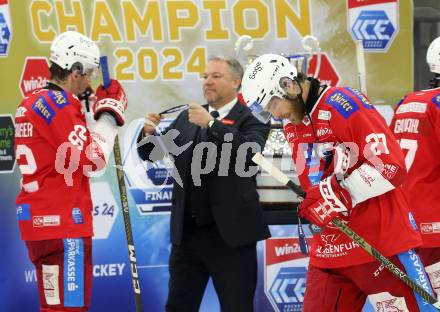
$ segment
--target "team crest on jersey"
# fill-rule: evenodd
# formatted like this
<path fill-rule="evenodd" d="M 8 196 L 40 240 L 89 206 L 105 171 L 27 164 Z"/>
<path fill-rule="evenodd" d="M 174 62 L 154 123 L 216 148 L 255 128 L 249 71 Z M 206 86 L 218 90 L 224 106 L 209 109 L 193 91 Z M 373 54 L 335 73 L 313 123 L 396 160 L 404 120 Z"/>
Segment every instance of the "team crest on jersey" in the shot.
<path fill-rule="evenodd" d="M 338 90 L 336 90 L 328 96 L 325 100 L 326 103 L 330 105 L 338 111 L 344 118 L 345 119 L 349 118 L 353 113 L 359 110 L 359 107 L 352 98 Z"/>
<path fill-rule="evenodd" d="M 374 109 L 374 105 L 370 102 L 364 94 L 358 90 L 350 88 L 351 87 L 345 87 L 344 89 L 350 93 L 358 99 L 366 109 Z"/>
<path fill-rule="evenodd" d="M 39 96 L 32 106 L 32 109 L 40 116 L 49 124 L 50 124 L 55 114 L 54 110 L 51 107 L 47 101 L 43 96 Z"/>
<path fill-rule="evenodd" d="M 59 109 L 61 109 L 69 104 L 69 103 L 66 92 L 64 91 L 50 90 L 48 93 L 49 96 Z"/>
<path fill-rule="evenodd" d="M 439 108 L 440 108 L 440 94 L 437 94 L 436 96 L 432 98 L 432 102 Z"/>

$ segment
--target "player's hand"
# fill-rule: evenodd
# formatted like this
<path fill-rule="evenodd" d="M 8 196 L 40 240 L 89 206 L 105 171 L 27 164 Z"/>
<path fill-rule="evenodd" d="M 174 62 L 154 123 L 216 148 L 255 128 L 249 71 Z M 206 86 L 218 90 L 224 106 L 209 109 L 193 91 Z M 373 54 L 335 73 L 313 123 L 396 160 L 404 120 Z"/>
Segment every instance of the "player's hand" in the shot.
<path fill-rule="evenodd" d="M 156 128 L 162 119 L 163 118 L 161 115 L 154 113 L 150 113 L 146 115 L 144 121 L 144 125 L 143 129 L 144 135 L 150 135 L 154 134 Z"/>
<path fill-rule="evenodd" d="M 305 218 L 312 223 L 321 227 L 326 225 L 336 217 L 341 217 L 345 219 L 348 217 L 352 207 L 351 197 L 348 191 L 343 188 L 336 179 L 335 175 L 328 177 L 320 182 L 319 185 L 313 186 L 306 192 L 306 196 L 299 206 L 299 212 L 300 216 Z"/>
<path fill-rule="evenodd" d="M 214 119 L 204 107 L 198 104 L 194 103 L 190 103 L 189 105 L 188 112 L 189 122 L 190 122 L 194 124 L 203 128 L 207 128 L 210 121 Z"/>
<path fill-rule="evenodd" d="M 108 112 L 113 115 L 115 119 L 118 126 L 123 126 L 125 122 L 124 113 L 127 108 L 128 104 L 126 95 L 124 90 L 120 84 L 117 80 L 112 79 L 110 84 L 105 90 L 101 84 L 96 91 L 96 101 L 93 107 L 94 117 L 96 121 L 103 112 Z"/>

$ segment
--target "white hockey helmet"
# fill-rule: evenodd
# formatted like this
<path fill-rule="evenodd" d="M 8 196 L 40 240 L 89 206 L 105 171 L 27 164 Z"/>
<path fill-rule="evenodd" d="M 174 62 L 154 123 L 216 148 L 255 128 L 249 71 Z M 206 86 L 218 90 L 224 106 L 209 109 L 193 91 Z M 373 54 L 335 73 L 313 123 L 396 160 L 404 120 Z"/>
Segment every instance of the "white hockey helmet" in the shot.
<path fill-rule="evenodd" d="M 434 40 L 431 43 L 427 51 L 426 60 L 430 69 L 431 72 L 438 74 L 440 74 L 440 37 L 439 37 Z"/>
<path fill-rule="evenodd" d="M 99 67 L 100 57 L 100 51 L 96 43 L 85 35 L 75 31 L 66 31 L 57 36 L 52 43 L 50 49 L 50 61 L 60 66 L 62 69 L 69 70 L 76 68 L 80 70 L 81 74 L 85 74 L 89 71 L 97 71 Z"/>
<path fill-rule="evenodd" d="M 290 63 L 288 59 L 280 55 L 274 54 L 264 54 L 255 59 L 246 69 L 242 80 L 241 93 L 245 104 L 251 109 L 253 113 L 261 122 L 266 123 L 270 120 L 271 114 L 264 110 L 266 106 L 273 97 L 286 98 L 286 93 L 280 83 L 282 78 L 287 77 L 293 80 L 297 77 L 297 69 Z"/>

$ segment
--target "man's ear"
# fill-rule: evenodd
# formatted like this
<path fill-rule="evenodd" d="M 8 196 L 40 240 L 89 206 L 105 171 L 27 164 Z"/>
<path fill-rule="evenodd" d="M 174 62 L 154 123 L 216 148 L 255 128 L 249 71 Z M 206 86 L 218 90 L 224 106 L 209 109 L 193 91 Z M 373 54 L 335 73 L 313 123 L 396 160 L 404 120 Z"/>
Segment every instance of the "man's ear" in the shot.
<path fill-rule="evenodd" d="M 238 91 L 240 89 L 241 85 L 241 78 L 237 78 L 235 79 L 234 80 L 234 88 Z"/>
<path fill-rule="evenodd" d="M 76 69 L 74 69 L 73 71 L 72 69 L 72 74 L 73 78 L 77 79 L 81 77 L 82 76 L 80 70 Z"/>

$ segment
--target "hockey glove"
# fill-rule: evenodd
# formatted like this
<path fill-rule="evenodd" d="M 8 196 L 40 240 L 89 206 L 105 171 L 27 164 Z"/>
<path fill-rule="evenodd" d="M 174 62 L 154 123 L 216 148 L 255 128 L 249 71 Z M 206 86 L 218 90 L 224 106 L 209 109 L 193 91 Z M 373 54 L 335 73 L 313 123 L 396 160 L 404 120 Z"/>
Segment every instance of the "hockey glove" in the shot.
<path fill-rule="evenodd" d="M 306 192 L 306 196 L 299 206 L 299 212 L 300 216 L 305 218 L 312 223 L 321 227 L 326 225 L 336 217 L 341 217 L 345 219 L 347 218 L 352 208 L 351 196 L 348 191 L 343 188 L 338 182 L 335 175 L 331 175 L 323 180 L 317 185 L 312 187 Z"/>
<path fill-rule="evenodd" d="M 126 95 L 124 90 L 120 84 L 117 80 L 111 79 L 110 85 L 105 89 L 100 85 L 96 91 L 96 102 L 94 103 L 93 110 L 95 120 L 97 120 L 103 112 L 109 112 L 115 119 L 118 126 L 123 126 L 125 122 L 124 113 L 126 109 L 128 104 Z"/>

